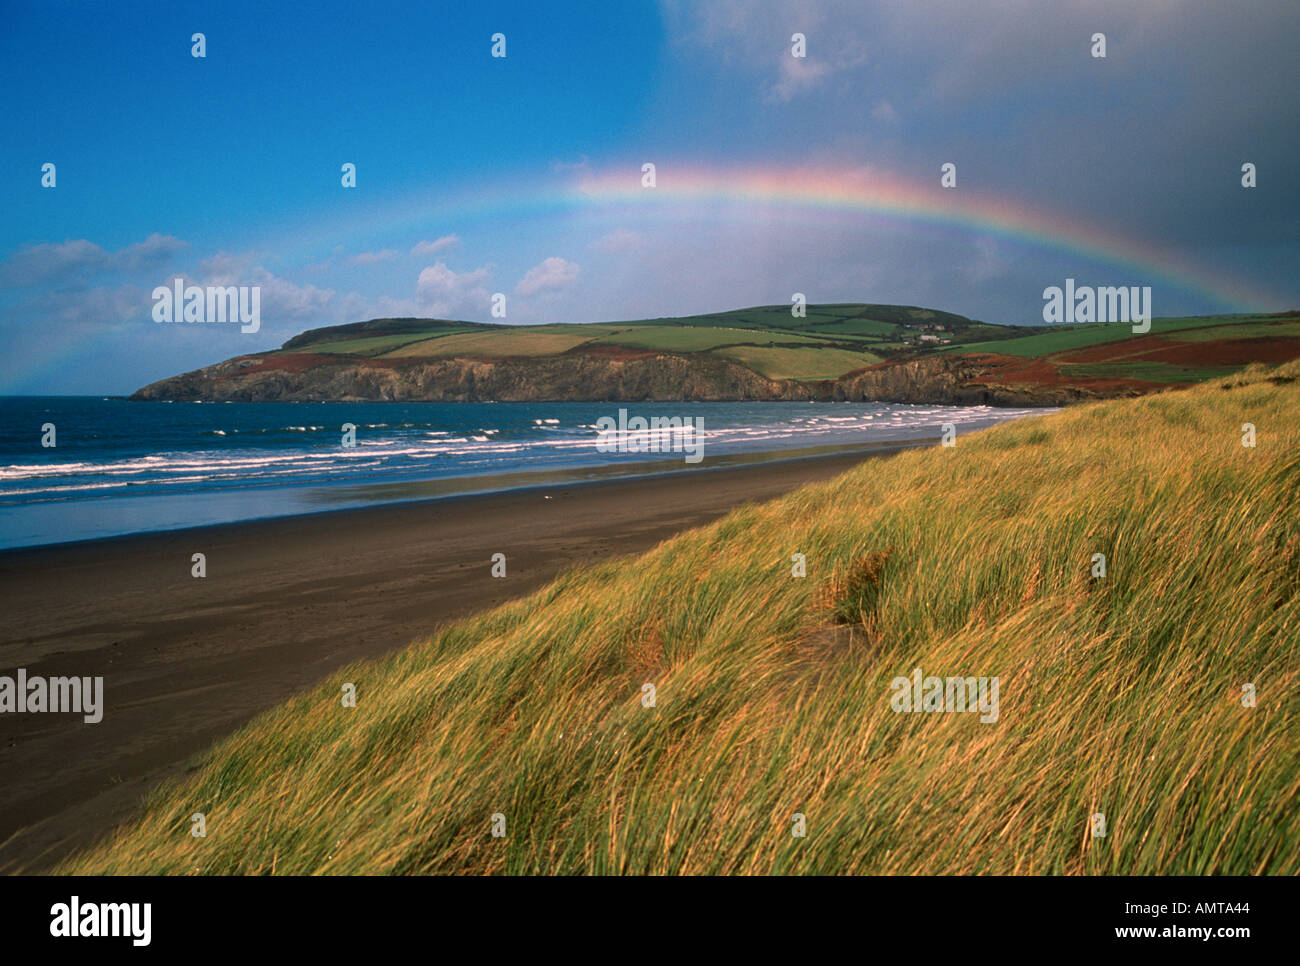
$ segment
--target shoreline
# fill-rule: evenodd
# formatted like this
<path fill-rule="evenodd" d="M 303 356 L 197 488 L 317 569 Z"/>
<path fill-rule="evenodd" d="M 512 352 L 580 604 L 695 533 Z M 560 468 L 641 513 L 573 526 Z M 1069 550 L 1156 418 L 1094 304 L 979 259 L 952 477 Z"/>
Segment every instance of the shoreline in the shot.
<path fill-rule="evenodd" d="M 351 481 L 305 486 L 274 486 L 234 487 L 213 492 L 195 491 L 163 497 L 174 502 L 189 500 L 202 506 L 260 494 L 291 494 L 299 499 L 297 505 L 280 501 L 278 510 L 246 517 L 208 520 L 190 525 L 129 530 L 90 537 L 6 546 L 0 544 L 0 562 L 8 554 L 58 547 L 66 547 L 161 534 L 205 530 L 211 528 L 370 509 L 376 507 L 512 493 L 555 486 L 582 485 L 623 480 L 644 480 L 748 466 L 791 462 L 828 457 L 859 455 L 865 457 L 934 443 L 933 437 L 722 454 L 710 457 L 707 464 L 684 465 L 680 460 L 665 458 L 625 463 L 597 464 L 368 483 Z M 101 506 L 108 512 L 116 511 L 120 505 L 108 501 Z M 146 495 L 134 499 L 151 500 L 159 497 Z"/>
<path fill-rule="evenodd" d="M 0 645 L 0 675 L 24 667 L 30 675 L 104 677 L 104 718 L 93 726 L 70 714 L 0 714 L 0 746 L 6 754 L 0 790 L 0 873 L 40 872 L 131 816 L 158 781 L 181 773 L 189 760 L 254 717 L 347 664 L 380 656 L 428 636 L 447 623 L 533 592 L 565 570 L 647 550 L 677 533 L 712 522 L 744 503 L 772 499 L 806 484 L 829 479 L 869 459 L 923 444 L 899 443 L 871 449 L 612 479 L 546 483 L 494 492 L 447 496 L 0 551 L 0 570 L 11 599 Z M 191 554 L 206 554 L 207 577 L 191 577 Z M 491 556 L 506 553 L 507 577 L 491 577 Z"/>

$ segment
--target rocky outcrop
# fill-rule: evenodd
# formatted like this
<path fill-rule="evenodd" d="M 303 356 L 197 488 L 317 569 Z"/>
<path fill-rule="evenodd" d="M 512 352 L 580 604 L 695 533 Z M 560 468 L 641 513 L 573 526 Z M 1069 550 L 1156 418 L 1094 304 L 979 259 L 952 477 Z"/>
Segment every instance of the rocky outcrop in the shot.
<path fill-rule="evenodd" d="M 714 357 L 647 353 L 623 356 L 576 354 L 507 359 L 427 359 L 399 364 L 383 360 L 353 360 L 338 356 L 304 355 L 242 357 L 151 384 L 136 392 L 132 398 L 146 400 L 209 401 L 676 401 L 818 399 L 813 387 L 793 382 L 768 380 L 740 364 Z"/>
<path fill-rule="evenodd" d="M 832 380 L 813 382 L 768 379 L 740 364 L 711 355 L 625 352 L 575 352 L 548 356 L 499 359 L 465 358 L 405 360 L 368 359 L 304 352 L 240 357 L 148 385 L 131 396 L 138 400 L 211 401 L 415 401 L 470 402 L 495 401 L 869 401 L 961 405 L 1036 406 L 1059 405 L 1093 396 L 1082 388 L 1066 386 L 1009 386 L 987 381 L 991 368 L 962 355 L 936 355 L 884 363 Z"/>
<path fill-rule="evenodd" d="M 942 354 L 886 363 L 846 375 L 831 383 L 828 398 L 838 401 L 869 401 L 917 404 L 986 405 L 1005 407 L 1058 406 L 1099 397 L 1097 393 L 1081 385 L 1007 384 L 999 381 L 996 367 L 975 357 L 952 354 Z"/>

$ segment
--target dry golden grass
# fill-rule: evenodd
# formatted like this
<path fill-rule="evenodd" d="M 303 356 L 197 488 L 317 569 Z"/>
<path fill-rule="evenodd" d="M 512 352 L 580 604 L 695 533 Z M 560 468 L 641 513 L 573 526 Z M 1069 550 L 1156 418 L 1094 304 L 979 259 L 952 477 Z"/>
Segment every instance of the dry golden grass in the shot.
<path fill-rule="evenodd" d="M 1300 768 L 1300 363 L 1176 393 L 1083 406 L 959 438 L 957 447 L 904 452 L 670 540 L 644 556 L 566 574 L 538 594 L 467 621 L 382 661 L 354 666 L 219 743 L 191 777 L 161 789 L 142 816 L 112 839 L 65 863 L 62 872 L 95 873 L 838 873 L 1293 874 L 1300 871 L 1300 833 L 1295 819 Z M 999 676 L 1000 720 L 990 725 L 971 714 L 895 714 L 888 683 L 918 667 L 933 675 Z M 842 619 L 871 621 L 870 633 L 825 637 L 829 608 Z M 341 683 L 357 683 L 359 707 L 341 707 Z M 207 815 L 207 838 L 189 836 L 192 813 Z M 807 554 L 808 577 L 791 577 L 793 553 Z M 1089 835 L 1091 813 L 1106 814 L 1107 836 Z M 1106 554 L 1107 577 L 1091 577 L 1092 554 Z M 506 838 L 490 836 L 492 814 L 507 816 Z M 1245 422 L 1258 428 L 1257 448 L 1240 445 Z M 807 837 L 791 836 L 793 814 L 807 816 Z M 1241 687 L 1254 683 L 1258 706 L 1242 707 Z M 644 682 L 658 689 L 654 708 L 640 702 Z"/>

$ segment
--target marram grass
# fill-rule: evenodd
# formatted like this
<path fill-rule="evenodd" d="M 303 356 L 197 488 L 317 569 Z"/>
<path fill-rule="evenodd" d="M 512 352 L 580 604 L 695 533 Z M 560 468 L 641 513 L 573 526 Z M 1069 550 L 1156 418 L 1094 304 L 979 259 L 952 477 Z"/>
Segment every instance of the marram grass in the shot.
<path fill-rule="evenodd" d="M 71 873 L 472 873 L 1297 874 L 1300 861 L 1300 362 L 1178 392 L 1069 408 L 878 461 L 675 538 L 642 556 L 567 573 L 535 595 L 464 622 L 382 661 L 351 666 L 216 745 L 192 775 L 160 788 L 138 820 L 60 867 Z M 1000 677 L 1000 715 L 894 713 L 889 682 L 919 666 L 926 674 Z M 358 707 L 341 706 L 342 683 L 357 684 Z M 791 577 L 793 553 L 807 555 L 807 577 Z M 190 835 L 193 813 L 206 815 L 206 838 Z M 1092 578 L 1093 553 L 1106 554 L 1106 577 Z M 1092 814 L 1105 815 L 1106 836 L 1090 835 Z M 1242 446 L 1243 423 L 1256 426 L 1257 446 Z M 505 815 L 506 837 L 491 836 L 493 814 Z M 656 685 L 655 707 L 641 705 L 644 683 Z M 1244 683 L 1256 686 L 1256 706 L 1242 706 Z M 794 814 L 806 816 L 806 837 L 792 835 Z"/>

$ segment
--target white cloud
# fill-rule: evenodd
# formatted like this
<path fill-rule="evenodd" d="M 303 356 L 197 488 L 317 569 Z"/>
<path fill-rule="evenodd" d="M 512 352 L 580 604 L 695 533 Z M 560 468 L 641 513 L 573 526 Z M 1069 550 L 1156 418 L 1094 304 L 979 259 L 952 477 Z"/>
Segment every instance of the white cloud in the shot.
<path fill-rule="evenodd" d="M 522 296 L 528 296 L 545 291 L 552 291 L 566 288 L 577 280 L 581 267 L 558 257 L 549 257 L 539 264 L 528 270 L 515 288 L 515 293 Z"/>
<path fill-rule="evenodd" d="M 471 272 L 457 273 L 449 268 L 444 262 L 440 261 L 422 270 L 417 281 L 417 294 L 421 296 L 437 296 L 455 293 L 476 285 L 490 277 L 490 270 L 485 266 Z"/>
<path fill-rule="evenodd" d="M 200 261 L 198 267 L 198 273 L 205 283 L 212 285 L 226 285 L 237 284 L 239 278 L 246 276 L 251 269 L 257 257 L 256 252 L 236 253 L 229 253 L 222 251 Z"/>
<path fill-rule="evenodd" d="M 21 249 L 0 264 L 0 286 L 19 287 L 43 282 L 54 283 L 81 283 L 89 276 L 106 272 L 131 272 L 148 270 L 163 265 L 176 253 L 187 247 L 188 243 L 169 235 L 154 233 L 142 241 L 111 252 L 86 239 L 69 240 L 62 243 L 44 243 Z"/>
<path fill-rule="evenodd" d="M 261 311 L 264 319 L 273 323 L 281 321 L 315 322 L 331 315 L 336 293 L 331 289 L 322 289 L 312 285 L 300 286 L 284 278 L 276 276 L 264 268 L 258 267 L 251 272 L 247 284 L 261 286 Z"/>
<path fill-rule="evenodd" d="M 131 271 L 146 269 L 164 263 L 174 254 L 188 247 L 188 243 L 174 236 L 152 233 L 142 242 L 127 246 L 110 256 L 111 267 L 118 270 Z"/>
<path fill-rule="evenodd" d="M 416 304 L 420 312 L 426 312 L 439 317 L 474 315 L 480 316 L 489 308 L 491 294 L 484 285 L 492 276 L 491 267 L 483 266 L 470 272 L 458 273 L 449 268 L 444 262 L 440 261 L 431 266 L 424 268 L 417 279 L 416 294 Z"/>
<path fill-rule="evenodd" d="M 433 255 L 458 245 L 460 241 L 459 235 L 452 234 L 439 237 L 433 241 L 422 240 L 412 247 L 410 255 L 423 257 Z"/>
<path fill-rule="evenodd" d="M 271 272 L 256 262 L 256 252 L 236 253 L 219 252 L 199 262 L 197 275 L 194 279 L 183 273 L 175 273 L 157 284 L 171 285 L 173 277 L 181 277 L 187 284 L 228 286 L 237 285 L 257 286 L 261 288 L 261 311 L 264 321 L 273 325 L 277 322 L 312 323 L 328 319 L 339 311 L 335 290 L 308 285 L 301 286 Z"/>

